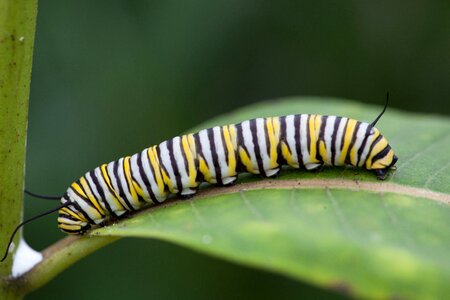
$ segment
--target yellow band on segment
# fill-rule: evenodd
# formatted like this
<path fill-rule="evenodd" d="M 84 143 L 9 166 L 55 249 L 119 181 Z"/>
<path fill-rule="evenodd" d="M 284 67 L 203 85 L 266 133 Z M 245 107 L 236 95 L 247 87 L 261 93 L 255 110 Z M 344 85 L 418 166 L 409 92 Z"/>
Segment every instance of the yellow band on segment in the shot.
<path fill-rule="evenodd" d="M 210 183 L 212 178 L 211 173 L 206 162 L 203 158 L 199 156 L 199 169 L 201 173 L 202 173 L 205 180 L 206 181 Z"/>
<path fill-rule="evenodd" d="M 108 186 L 110 191 L 110 193 L 117 208 L 118 207 L 122 207 L 124 210 L 125 208 L 119 200 L 119 195 L 117 194 L 110 181 L 109 176 L 107 172 L 107 164 L 103 164 L 100 168 L 101 172 L 102 172 L 102 176 L 104 180 Z"/>
<path fill-rule="evenodd" d="M 341 165 L 341 166 L 345 164 L 345 159 L 347 155 L 349 146 L 351 142 L 352 137 L 357 121 L 353 119 L 349 119 L 348 121 L 346 130 L 344 134 L 344 144 L 339 158 L 338 159 L 338 164 L 336 165 Z"/>
<path fill-rule="evenodd" d="M 181 138 L 182 142 L 183 150 L 185 154 L 188 165 L 189 177 L 189 187 L 193 188 L 197 187 L 196 177 L 196 173 L 197 173 L 193 155 L 192 154 L 189 144 L 188 140 L 188 136 L 184 135 Z"/>
<path fill-rule="evenodd" d="M 329 158 L 329 154 L 326 148 L 325 141 L 321 140 L 319 143 L 319 153 L 322 158 L 322 160 L 328 164 L 332 163 L 331 162 Z"/>
<path fill-rule="evenodd" d="M 84 176 L 80 178 L 80 182 L 82 186 L 86 192 L 87 196 L 90 201 L 96 208 L 100 213 L 100 214 L 104 216 L 105 214 L 105 212 L 98 201 L 95 197 L 91 192 L 88 184 Z"/>
<path fill-rule="evenodd" d="M 73 231 L 77 231 L 81 229 L 81 226 L 76 224 L 70 224 L 64 223 L 64 219 L 60 220 L 60 218 L 58 218 L 59 226 L 60 229 L 65 230 Z"/>
<path fill-rule="evenodd" d="M 269 140 L 270 146 L 269 144 L 270 150 L 270 168 L 273 169 L 278 167 L 278 165 L 277 161 L 278 155 L 277 151 L 278 141 L 274 127 L 274 123 L 277 123 L 278 119 L 279 118 L 267 118 L 266 121 L 267 128 Z"/>
<path fill-rule="evenodd" d="M 241 147 L 239 147 L 239 152 L 240 160 L 242 163 L 246 168 L 248 172 L 253 173 L 255 174 L 256 172 L 254 171 L 253 164 L 249 156 L 245 150 Z"/>
<path fill-rule="evenodd" d="M 125 178 L 127 181 L 130 188 L 130 191 L 132 199 L 131 199 L 137 208 L 138 207 L 140 206 L 139 200 L 137 194 L 138 194 L 136 189 L 135 188 L 134 182 L 131 175 L 130 160 L 130 156 L 128 156 L 123 158 L 124 160 L 123 164 L 124 166 L 124 172 Z M 141 191 L 142 193 L 142 189 L 139 188 Z"/>
<path fill-rule="evenodd" d="M 76 219 L 86 222 L 87 222 L 87 219 L 80 213 L 76 213 L 66 207 L 62 208 L 59 211 L 60 214 L 64 214 L 69 215 Z"/>
<path fill-rule="evenodd" d="M 385 148 L 388 144 L 386 140 L 385 139 L 381 139 L 374 147 L 369 155 L 368 159 L 366 161 L 366 167 L 369 168 L 371 167 L 373 163 L 372 160 L 374 156 Z"/>
<path fill-rule="evenodd" d="M 317 115 L 311 115 L 309 121 L 310 141 L 310 145 L 309 162 L 314 163 L 319 163 L 319 162 L 316 157 L 317 151 L 317 145 L 316 147 L 317 142 L 317 138 L 318 128 L 320 128 L 321 118 Z"/>
<path fill-rule="evenodd" d="M 82 189 L 78 184 L 79 183 L 73 182 L 71 185 L 71 187 L 83 197 L 86 199 L 88 199 L 87 195 L 86 195 Z"/>
<path fill-rule="evenodd" d="M 288 164 L 289 165 L 295 168 L 298 168 L 299 166 L 297 162 L 296 164 L 293 160 L 292 154 L 289 150 L 288 146 L 287 145 L 283 140 L 281 143 L 281 150 L 283 158 L 285 159 Z"/>
<path fill-rule="evenodd" d="M 223 126 L 222 128 L 224 136 L 225 144 L 226 147 L 228 151 L 228 159 L 229 163 L 228 168 L 228 176 L 235 176 L 236 174 L 236 166 L 237 162 L 236 161 L 235 152 L 232 141 L 231 136 L 231 126 Z"/>
<path fill-rule="evenodd" d="M 147 150 L 149 160 L 151 164 L 151 166 L 150 166 L 153 170 L 155 175 L 155 179 L 158 187 L 159 192 L 161 196 L 165 196 L 166 194 L 164 181 L 165 183 L 164 175 L 168 179 L 167 175 L 160 166 L 159 160 L 156 153 L 156 146 L 155 146 L 148 148 L 148 152 Z M 169 179 L 170 186 L 169 184 L 169 189 L 174 190 Z"/>

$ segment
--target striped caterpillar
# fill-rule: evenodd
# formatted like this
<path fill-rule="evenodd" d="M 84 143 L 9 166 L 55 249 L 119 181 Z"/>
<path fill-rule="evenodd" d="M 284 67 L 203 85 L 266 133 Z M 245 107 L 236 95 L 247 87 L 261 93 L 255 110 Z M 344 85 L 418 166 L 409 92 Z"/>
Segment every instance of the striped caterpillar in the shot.
<path fill-rule="evenodd" d="M 303 114 L 280 117 L 259 118 L 232 125 L 228 125 L 206 129 L 194 134 L 187 134 L 170 139 L 140 152 L 103 165 L 88 172 L 70 186 L 60 201 L 65 206 L 59 210 L 58 225 L 62 231 L 71 234 L 80 234 L 90 229 L 92 225 L 98 225 L 112 217 L 119 217 L 128 212 L 138 210 L 149 203 L 160 203 L 172 194 L 189 197 L 195 194 L 201 182 L 222 185 L 229 185 L 235 183 L 239 172 L 247 172 L 267 177 L 276 176 L 280 171 L 280 166 L 286 164 L 294 168 L 316 170 L 325 165 L 336 166 L 350 165 L 376 171 L 377 178 L 384 179 L 388 169 L 396 163 L 397 159 L 387 141 L 372 124 L 342 117 Z"/>
<path fill-rule="evenodd" d="M 202 130 L 197 133 L 178 136 L 134 154 L 100 166 L 88 172 L 72 184 L 61 198 L 61 206 L 24 222 L 18 226 L 11 237 L 10 243 L 19 227 L 30 221 L 59 209 L 58 226 L 64 232 L 70 234 L 82 234 L 95 226 L 101 226 L 111 219 L 118 218 L 129 212 L 136 211 L 149 204 L 158 204 L 175 194 L 185 197 L 193 196 L 202 182 L 226 186 L 235 183 L 240 172 L 247 172 L 265 177 L 273 177 L 279 173 L 282 165 L 308 170 L 319 170 L 324 166 L 344 166 L 349 165 L 374 171 L 378 179 L 384 179 L 388 171 L 396 163 L 397 158 L 386 139 L 375 126 L 387 108 L 388 98 L 383 110 L 371 124 L 344 117 L 304 114 L 252 119 L 236 124 L 215 127 Z"/>

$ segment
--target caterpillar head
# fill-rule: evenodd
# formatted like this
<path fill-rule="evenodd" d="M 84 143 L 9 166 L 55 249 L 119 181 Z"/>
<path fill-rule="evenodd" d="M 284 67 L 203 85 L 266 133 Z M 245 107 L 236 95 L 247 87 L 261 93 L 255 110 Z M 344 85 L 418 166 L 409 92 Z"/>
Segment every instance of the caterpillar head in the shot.
<path fill-rule="evenodd" d="M 67 204 L 67 206 L 63 207 L 59 210 L 58 222 L 58 226 L 61 231 L 68 234 L 72 234 L 76 235 L 85 233 L 87 231 L 91 228 L 91 224 L 87 220 L 82 211 L 79 207 L 75 199 L 70 199 L 70 196 L 66 193 L 61 199 L 61 204 Z"/>
<path fill-rule="evenodd" d="M 376 132 L 375 135 L 379 134 L 372 143 L 370 152 L 366 161 L 366 168 L 374 171 L 378 179 L 385 179 L 386 176 L 389 169 L 393 168 L 398 159 L 385 137 L 380 134 L 377 129 L 373 128 Z"/>

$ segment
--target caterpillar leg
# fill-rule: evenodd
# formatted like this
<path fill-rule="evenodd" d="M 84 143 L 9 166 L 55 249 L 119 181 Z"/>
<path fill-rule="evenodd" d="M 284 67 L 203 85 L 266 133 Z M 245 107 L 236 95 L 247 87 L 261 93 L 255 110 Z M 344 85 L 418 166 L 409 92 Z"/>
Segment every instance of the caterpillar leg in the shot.
<path fill-rule="evenodd" d="M 236 183 L 237 179 L 237 176 L 232 176 L 228 177 L 222 178 L 222 184 L 220 185 L 225 186 L 230 186 Z"/>
<path fill-rule="evenodd" d="M 269 169 L 271 170 L 265 170 L 265 177 L 270 178 L 276 177 L 280 174 L 281 168 L 277 167 L 279 168 Z"/>
<path fill-rule="evenodd" d="M 188 188 L 184 188 L 180 193 L 178 193 L 179 196 L 184 199 L 189 199 L 193 197 L 197 192 L 197 189 Z"/>
<path fill-rule="evenodd" d="M 318 172 L 322 170 L 323 166 L 323 164 L 317 163 L 308 163 L 310 164 L 305 164 L 305 168 L 309 171 L 314 171 Z"/>

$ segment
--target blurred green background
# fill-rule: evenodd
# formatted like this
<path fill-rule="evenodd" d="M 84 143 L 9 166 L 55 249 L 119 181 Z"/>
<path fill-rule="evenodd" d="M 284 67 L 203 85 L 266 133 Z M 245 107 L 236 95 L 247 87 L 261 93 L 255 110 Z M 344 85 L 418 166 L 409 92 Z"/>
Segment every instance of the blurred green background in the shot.
<path fill-rule="evenodd" d="M 412 111 L 450 114 L 450 1 L 260 1 L 64 1 L 46 0 L 39 3 L 30 106 L 26 178 L 27 188 L 38 193 L 62 194 L 70 183 L 88 170 L 100 164 L 137 151 L 180 133 L 214 116 L 254 102 L 294 95 L 318 95 L 342 97 L 370 103 L 383 104 L 386 91 L 391 93 L 391 106 Z M 201 255 L 185 249 L 159 241 L 126 239 L 107 247 L 77 264 L 47 286 L 31 295 L 29 299 L 47 299 L 64 295 L 64 299 L 129 299 L 150 298 L 155 299 L 260 298 L 296 299 L 302 296 L 310 298 L 341 298 L 336 294 L 272 274 L 253 270 Z M 56 216 L 52 216 L 25 227 L 25 235 L 30 245 L 40 250 L 64 236 L 56 227 Z M 27 199 L 25 217 L 54 207 L 56 203 Z"/>

